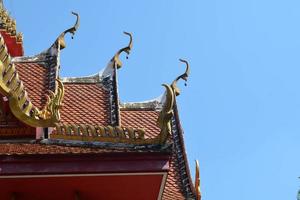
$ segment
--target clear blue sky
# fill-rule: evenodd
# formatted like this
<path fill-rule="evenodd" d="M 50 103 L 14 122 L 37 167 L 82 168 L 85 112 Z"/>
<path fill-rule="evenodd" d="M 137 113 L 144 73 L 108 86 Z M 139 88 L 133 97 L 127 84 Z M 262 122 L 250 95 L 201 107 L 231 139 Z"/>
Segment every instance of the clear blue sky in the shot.
<path fill-rule="evenodd" d="M 245 1 L 233 0 L 147 1 L 132 0 L 122 1 L 82 1 L 60 0 L 44 1 L 28 0 L 24 1 L 5 0 L 6 6 L 17 20 L 18 30 L 24 32 L 25 55 L 33 55 L 49 47 L 60 33 L 74 23 L 75 18 L 69 12 L 73 10 L 81 14 L 81 25 L 74 39 L 67 39 L 67 48 L 62 51 L 62 76 L 75 76 L 92 74 L 102 69 L 117 50 L 127 44 L 128 38 L 121 33 L 126 30 L 134 34 L 134 46 L 129 60 L 123 59 L 123 67 L 119 72 L 119 88 L 122 101 L 141 101 L 157 97 L 163 92 L 162 83 L 169 83 L 184 70 L 183 65 L 179 64 L 178 58 L 184 58 L 190 61 L 191 75 L 186 88 L 181 84 L 182 93 L 178 98 L 181 119 L 185 132 L 185 140 L 192 173 L 194 174 L 194 159 L 199 159 L 201 170 L 201 186 L 204 200 L 228 199 L 233 200 L 281 200 L 296 199 L 296 194 L 300 184 L 297 178 L 300 174 L 300 47 L 300 0 L 251 0 Z"/>

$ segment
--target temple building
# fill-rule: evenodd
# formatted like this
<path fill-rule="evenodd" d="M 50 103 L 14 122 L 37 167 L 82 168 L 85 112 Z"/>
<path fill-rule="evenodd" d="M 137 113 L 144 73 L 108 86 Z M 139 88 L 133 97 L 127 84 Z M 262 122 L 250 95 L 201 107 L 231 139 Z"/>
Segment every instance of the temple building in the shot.
<path fill-rule="evenodd" d="M 0 8 L 0 151 L 0 200 L 51 200 L 55 199 L 74 200 L 96 200 L 100 199 L 115 200 L 119 199 L 154 200 L 160 199 L 167 200 L 201 200 L 200 188 L 199 167 L 196 160 L 196 173 L 194 181 L 191 176 L 184 144 L 183 134 L 176 102 L 176 97 L 181 93 L 176 83 L 181 80 L 187 81 L 190 70 L 188 62 L 181 59 L 184 73 L 169 84 L 162 84 L 166 91 L 160 97 L 150 101 L 131 103 L 121 102 L 118 91 L 118 70 L 122 65 L 119 55 L 123 53 L 129 54 L 132 48 L 133 37 L 131 33 L 124 32 L 129 40 L 129 44 L 115 53 L 105 68 L 93 75 L 84 77 L 63 77 L 59 76 L 61 58 L 60 53 L 66 46 L 64 38 L 68 34 L 74 35 L 80 24 L 80 19 L 77 13 L 72 12 L 76 21 L 74 26 L 61 33 L 51 46 L 44 51 L 34 56 L 24 56 L 22 34 L 16 30 L 16 21 L 10 17 L 2 2 Z"/>

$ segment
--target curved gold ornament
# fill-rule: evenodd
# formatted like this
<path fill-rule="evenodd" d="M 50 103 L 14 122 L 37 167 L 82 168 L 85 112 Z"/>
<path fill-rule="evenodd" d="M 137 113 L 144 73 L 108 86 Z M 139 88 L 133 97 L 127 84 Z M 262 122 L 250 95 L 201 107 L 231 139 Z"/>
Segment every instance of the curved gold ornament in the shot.
<path fill-rule="evenodd" d="M 10 55 L 9 55 L 3 38 L 0 34 L 0 93 L 5 96 L 9 98 L 9 105 L 12 113 L 22 122 L 34 127 L 52 127 L 55 123 L 59 122 L 60 117 L 59 112 L 63 98 L 64 94 L 64 88 L 62 82 L 59 80 L 57 80 L 57 87 L 55 93 L 51 91 L 48 97 L 48 101 L 45 107 L 41 110 L 34 106 L 30 100 L 23 84 L 19 77 L 18 73 L 16 70 L 14 63 L 12 63 Z"/>
<path fill-rule="evenodd" d="M 68 33 L 72 34 L 72 40 L 75 33 L 79 27 L 80 23 L 80 17 L 78 13 L 72 12 L 71 13 L 77 17 L 76 21 L 73 27 L 70 28 L 66 30 L 60 34 L 56 41 L 60 49 L 64 49 L 66 46 L 65 39 L 64 37 L 66 33 Z"/>
<path fill-rule="evenodd" d="M 177 85 L 177 82 L 181 79 L 185 80 L 186 83 L 187 81 L 187 79 L 190 73 L 190 69 L 189 64 L 186 60 L 180 59 L 178 60 L 186 64 L 186 69 L 184 73 L 176 78 L 172 83 L 171 86 L 174 91 L 174 92 L 177 97 L 180 93 L 180 90 Z"/>
<path fill-rule="evenodd" d="M 156 144 L 158 143 L 156 138 L 144 138 L 145 130 L 143 129 L 129 127 L 111 126 L 90 125 L 86 124 L 66 124 L 56 123 L 54 132 L 50 136 L 51 139 L 63 139 L 67 140 L 90 141 L 106 142 L 117 143 L 123 143 L 140 145 L 143 144 Z"/>
<path fill-rule="evenodd" d="M 173 110 L 174 102 L 175 98 L 174 93 L 172 89 L 169 85 L 165 84 L 162 85 L 166 88 L 166 97 L 165 102 L 161 111 L 158 118 L 157 123 L 161 130 L 159 137 L 160 137 L 160 142 L 161 144 L 166 142 L 167 138 L 171 135 L 171 120 L 173 116 Z"/>
<path fill-rule="evenodd" d="M 196 196 L 196 200 L 201 200 L 201 196 L 200 183 L 200 176 L 199 163 L 197 159 L 195 162 L 196 169 L 195 172 L 195 186 Z"/>
<path fill-rule="evenodd" d="M 63 86 L 61 82 L 57 79 L 58 87 L 56 93 L 50 92 L 50 95 L 46 97 L 48 99 L 46 104 L 42 110 L 40 110 L 32 104 L 26 93 L 25 89 L 19 91 L 22 91 L 18 93 L 14 91 L 10 92 L 9 97 L 9 105 L 12 112 L 20 121 L 34 127 L 54 127 L 55 123 L 59 122 L 60 116 L 59 109 L 61 108 L 64 92 Z"/>
<path fill-rule="evenodd" d="M 115 65 L 117 69 L 118 69 L 122 67 L 122 63 L 119 57 L 122 52 L 124 52 L 128 55 L 129 55 L 133 45 L 132 42 L 133 44 L 132 34 L 128 32 L 123 32 L 124 34 L 129 36 L 130 38 L 129 44 L 125 47 L 117 51 L 117 52 L 111 60 L 112 61 L 114 62 L 114 67 Z"/>

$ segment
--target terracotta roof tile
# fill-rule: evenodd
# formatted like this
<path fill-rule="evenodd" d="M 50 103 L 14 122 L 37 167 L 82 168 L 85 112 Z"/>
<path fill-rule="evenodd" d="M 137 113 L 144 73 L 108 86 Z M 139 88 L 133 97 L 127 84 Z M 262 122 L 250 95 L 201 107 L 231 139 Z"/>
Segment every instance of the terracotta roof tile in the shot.
<path fill-rule="evenodd" d="M 92 83 L 64 83 L 65 93 L 63 102 L 63 106 L 61 110 L 61 120 L 63 123 L 76 124 L 82 124 L 101 125 L 106 126 L 110 124 L 110 115 L 109 110 L 110 101 L 109 92 L 102 87 L 97 84 Z"/>
<path fill-rule="evenodd" d="M 156 122 L 158 118 L 159 112 L 155 111 L 135 110 L 121 110 L 121 122 L 122 126 L 127 127 L 125 126 L 136 128 L 144 128 L 146 133 L 145 132 L 145 137 L 148 138 L 153 138 L 157 136 L 160 132 L 160 128 L 156 125 Z"/>
<path fill-rule="evenodd" d="M 48 71 L 46 67 L 43 64 L 39 63 L 29 62 L 25 62 L 27 63 L 15 63 L 16 68 L 18 72 L 20 79 L 21 80 L 22 80 L 29 97 L 33 104 L 34 105 L 38 107 L 40 110 L 45 105 L 46 101 L 46 93 L 47 95 L 49 89 L 48 84 L 49 86 L 48 79 Z"/>
<path fill-rule="evenodd" d="M 174 152 L 173 150 L 172 156 L 170 162 L 170 167 L 168 173 L 166 182 L 164 190 L 162 199 L 165 200 L 184 200 L 185 198 L 181 190 L 182 187 L 181 184 L 180 176 L 178 166 L 176 165 L 178 162 L 178 161 L 175 150 Z"/>

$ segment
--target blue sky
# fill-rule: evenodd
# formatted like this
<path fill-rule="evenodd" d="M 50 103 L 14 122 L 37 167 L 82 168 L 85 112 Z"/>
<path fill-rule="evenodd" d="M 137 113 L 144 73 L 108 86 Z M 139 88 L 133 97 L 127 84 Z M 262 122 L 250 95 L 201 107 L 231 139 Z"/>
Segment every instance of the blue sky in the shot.
<path fill-rule="evenodd" d="M 192 0 L 188 1 L 168 0 L 140 1 L 136 0 L 120 1 L 80 1 L 62 0 L 43 1 L 29 0 L 25 1 L 7 0 L 5 3 L 12 16 L 16 18 L 18 30 L 24 33 L 25 55 L 33 55 L 49 47 L 59 34 L 74 23 L 75 19 L 69 12 L 76 11 L 81 15 L 81 25 L 73 40 L 67 38 L 67 48 L 63 50 L 61 60 L 62 64 L 61 75 L 66 76 L 88 75 L 100 71 L 119 48 L 127 44 L 128 38 L 122 34 L 123 30 L 134 34 L 134 47 L 128 60 L 123 59 L 123 66 L 119 72 L 119 88 L 122 101 L 142 101 L 159 96 L 165 90 L 159 85 L 169 83 L 185 69 L 178 59 L 184 58 L 190 61 L 191 73 L 187 88 L 181 83 L 182 92 L 178 99 L 181 120 L 185 131 L 185 140 L 192 173 L 194 175 L 194 160 L 199 159 L 201 171 L 201 186 L 204 200 L 224 199 L 237 200 L 296 199 L 296 194 L 299 187 L 300 165 L 299 155 L 300 149 L 300 56 L 300 28 L 299 24 L 300 14 L 300 2 L 296 0 L 246 0 Z"/>

